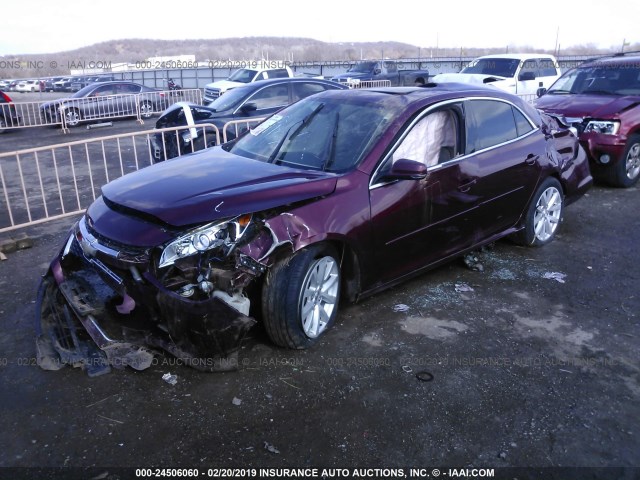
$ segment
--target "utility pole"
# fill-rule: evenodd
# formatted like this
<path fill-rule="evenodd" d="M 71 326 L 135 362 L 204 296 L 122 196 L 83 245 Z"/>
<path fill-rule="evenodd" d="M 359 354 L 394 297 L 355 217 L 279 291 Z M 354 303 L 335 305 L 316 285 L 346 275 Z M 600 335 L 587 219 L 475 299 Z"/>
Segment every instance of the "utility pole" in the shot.
<path fill-rule="evenodd" d="M 626 42 L 626 38 L 624 39 L 623 40 L 621 49 L 621 53 L 624 53 L 624 50 L 625 46 L 629 46 L 630 44 L 630 42 Z"/>

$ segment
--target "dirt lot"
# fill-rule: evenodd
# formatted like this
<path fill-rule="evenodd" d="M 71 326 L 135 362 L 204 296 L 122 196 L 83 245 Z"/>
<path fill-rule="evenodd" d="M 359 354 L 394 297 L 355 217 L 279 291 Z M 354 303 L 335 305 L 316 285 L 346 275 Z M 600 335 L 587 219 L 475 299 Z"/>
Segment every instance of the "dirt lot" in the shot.
<path fill-rule="evenodd" d="M 448 468 L 495 468 L 497 478 L 533 478 L 533 470 L 510 470 L 506 467 L 549 468 L 535 478 L 640 478 L 640 326 L 638 322 L 640 261 L 634 252 L 640 238 L 640 191 L 595 187 L 580 202 L 567 208 L 558 239 L 542 249 L 522 249 L 504 240 L 479 257 L 485 271 L 475 273 L 458 261 L 357 305 L 342 305 L 336 326 L 310 351 L 286 351 L 272 346 L 260 326 L 254 329 L 241 354 L 237 373 L 202 374 L 161 355 L 150 369 L 140 372 L 127 369 L 92 379 L 76 368 L 47 373 L 34 365 L 33 306 L 38 280 L 63 239 L 70 220 L 41 226 L 29 232 L 37 239 L 32 248 L 11 253 L 0 264 L 0 392 L 0 467 L 96 467 L 90 474 L 65 469 L 59 478 L 134 478 L 134 467 L 200 468 L 200 478 L 218 468 L 349 468 L 408 468 L 413 468 L 440 469 L 443 476 L 454 476 Z M 0 478 L 50 478 L 56 471 L 0 469 Z M 15 132 L 1 139 L 19 142 L 37 141 L 27 132 Z M 176 386 L 161 380 L 164 373 L 177 374 Z M 557 467 L 590 467 L 566 471 Z"/>

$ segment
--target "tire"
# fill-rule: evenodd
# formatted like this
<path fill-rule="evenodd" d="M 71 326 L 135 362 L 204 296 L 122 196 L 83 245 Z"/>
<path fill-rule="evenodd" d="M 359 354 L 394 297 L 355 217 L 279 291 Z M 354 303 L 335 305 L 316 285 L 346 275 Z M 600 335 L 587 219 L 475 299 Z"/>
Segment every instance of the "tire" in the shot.
<path fill-rule="evenodd" d="M 151 117 L 152 116 L 154 111 L 153 106 L 150 102 L 146 101 L 142 101 L 140 104 L 140 114 L 141 118 L 147 119 Z"/>
<path fill-rule="evenodd" d="M 274 265 L 268 272 L 263 285 L 262 298 L 263 321 L 268 335 L 276 345 L 294 349 L 305 349 L 317 343 L 319 339 L 333 324 L 337 315 L 340 292 L 340 270 L 338 258 L 334 250 L 328 246 L 316 245 L 300 251 Z"/>
<path fill-rule="evenodd" d="M 546 244 L 552 241 L 562 220 L 564 201 L 562 186 L 556 178 L 550 177 L 543 181 L 536 191 L 527 209 L 524 222 L 524 228 L 514 236 L 514 240 L 521 245 L 533 247 L 538 247 Z"/>
<path fill-rule="evenodd" d="M 640 135 L 633 133 L 629 138 L 623 154 L 617 163 L 609 167 L 605 173 L 607 182 L 615 187 L 628 188 L 636 184 L 640 178 Z"/>
<path fill-rule="evenodd" d="M 64 114 L 65 116 L 65 122 L 67 127 L 75 127 L 80 123 L 81 117 L 79 110 L 74 108 L 71 108 L 66 110 Z"/>

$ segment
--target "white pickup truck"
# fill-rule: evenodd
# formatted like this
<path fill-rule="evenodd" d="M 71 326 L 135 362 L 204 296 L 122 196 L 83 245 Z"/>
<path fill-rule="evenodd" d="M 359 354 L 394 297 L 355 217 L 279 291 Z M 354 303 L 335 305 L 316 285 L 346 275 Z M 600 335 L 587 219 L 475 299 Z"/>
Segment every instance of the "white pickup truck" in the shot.
<path fill-rule="evenodd" d="M 434 76 L 432 80 L 434 83 L 445 82 L 474 83 L 489 84 L 513 94 L 522 95 L 535 95 L 539 88 L 549 88 L 561 74 L 556 57 L 546 54 L 498 54 L 479 57 L 458 73 L 445 73 Z"/>
<path fill-rule="evenodd" d="M 208 104 L 216 99 L 225 92 L 235 87 L 261 80 L 277 78 L 282 78 L 293 77 L 295 73 L 287 66 L 280 68 L 242 68 L 237 70 L 227 79 L 214 82 L 206 85 L 204 91 L 204 104 Z"/>

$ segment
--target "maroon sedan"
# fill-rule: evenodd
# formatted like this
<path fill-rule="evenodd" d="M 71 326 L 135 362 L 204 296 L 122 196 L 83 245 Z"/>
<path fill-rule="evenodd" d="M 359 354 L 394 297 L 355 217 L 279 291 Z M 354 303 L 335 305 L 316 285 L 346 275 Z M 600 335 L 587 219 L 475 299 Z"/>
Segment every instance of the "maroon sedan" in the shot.
<path fill-rule="evenodd" d="M 151 364 L 155 348 L 163 348 L 198 369 L 213 370 L 233 369 L 239 343 L 258 317 L 275 344 L 293 349 L 314 345 L 336 319 L 340 299 L 356 301 L 508 234 L 524 245 L 539 246 L 553 240 L 566 205 L 579 198 L 593 183 L 586 158 L 574 135 L 517 98 L 489 87 L 429 84 L 424 87 L 328 91 L 307 98 L 277 113 L 234 142 L 158 164 L 125 176 L 103 187 L 103 194 L 76 225 L 43 281 L 37 304 L 42 326 L 37 340 L 39 365 L 53 370 L 66 363 L 84 366 L 92 376 L 107 371 L 110 365 L 143 368 Z"/>

